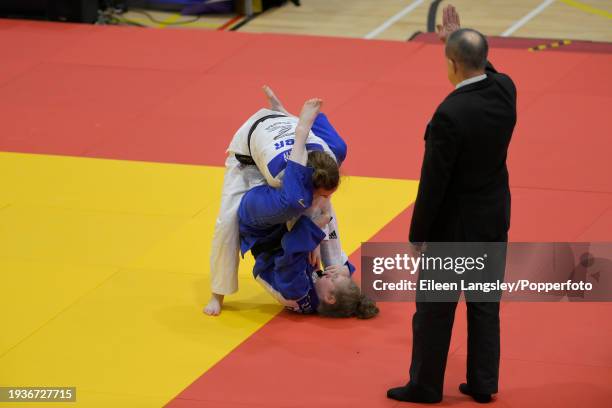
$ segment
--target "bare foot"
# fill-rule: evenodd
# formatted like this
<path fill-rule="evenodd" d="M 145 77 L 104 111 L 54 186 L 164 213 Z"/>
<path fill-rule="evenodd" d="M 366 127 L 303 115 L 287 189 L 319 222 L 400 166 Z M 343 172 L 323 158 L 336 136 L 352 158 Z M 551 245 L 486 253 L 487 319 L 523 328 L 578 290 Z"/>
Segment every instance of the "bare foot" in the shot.
<path fill-rule="evenodd" d="M 220 295 L 215 293 L 212 293 L 211 297 L 208 304 L 204 309 L 204 313 L 210 316 L 216 316 L 220 314 L 224 298 L 224 295 Z"/>
<path fill-rule="evenodd" d="M 310 130 L 320 110 L 323 103 L 322 99 L 316 98 L 308 100 L 304 103 L 299 119 L 298 126 L 301 126 Z"/>
<path fill-rule="evenodd" d="M 278 98 L 269 86 L 265 85 L 264 84 L 263 89 L 263 90 L 267 97 L 270 105 L 270 109 L 276 111 L 281 112 L 289 116 L 292 116 L 284 107 L 280 100 Z"/>

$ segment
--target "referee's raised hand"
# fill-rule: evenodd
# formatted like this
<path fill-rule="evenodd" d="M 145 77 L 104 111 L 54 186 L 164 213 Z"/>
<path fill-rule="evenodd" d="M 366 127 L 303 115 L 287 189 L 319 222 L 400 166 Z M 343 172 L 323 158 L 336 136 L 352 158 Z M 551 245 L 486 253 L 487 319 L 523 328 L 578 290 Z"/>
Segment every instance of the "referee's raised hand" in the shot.
<path fill-rule="evenodd" d="M 460 22 L 459 15 L 457 11 L 454 6 L 450 4 L 443 9 L 443 19 L 442 24 L 437 24 L 437 33 L 440 39 L 445 43 L 449 35 L 460 28 Z"/>

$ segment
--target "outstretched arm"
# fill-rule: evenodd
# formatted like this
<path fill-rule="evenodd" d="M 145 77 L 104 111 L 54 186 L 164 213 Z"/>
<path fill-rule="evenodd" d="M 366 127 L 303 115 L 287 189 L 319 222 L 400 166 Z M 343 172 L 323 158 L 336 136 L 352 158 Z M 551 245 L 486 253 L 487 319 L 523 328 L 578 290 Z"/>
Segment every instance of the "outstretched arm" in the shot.
<path fill-rule="evenodd" d="M 445 43 L 450 35 L 455 31 L 460 30 L 460 22 L 459 15 L 455 7 L 449 4 L 448 6 L 444 7 L 443 12 L 443 23 L 436 26 L 437 30 L 438 37 Z"/>
<path fill-rule="evenodd" d="M 322 99 L 314 98 L 305 102 L 305 103 L 300 114 L 299 120 L 296 128 L 294 146 L 288 159 L 305 166 L 307 161 L 306 141 L 310 132 L 312 126 L 319 112 L 322 105 Z"/>
<path fill-rule="evenodd" d="M 288 159 L 306 166 L 307 157 L 307 153 L 305 145 L 309 134 L 315 120 L 320 110 L 322 103 L 322 99 L 314 98 L 305 102 L 299 118 L 296 130 L 294 146 Z M 271 109 L 285 114 L 289 116 L 293 116 L 286 110 L 278 98 L 269 86 L 264 85 L 263 90 L 269 101 Z"/>

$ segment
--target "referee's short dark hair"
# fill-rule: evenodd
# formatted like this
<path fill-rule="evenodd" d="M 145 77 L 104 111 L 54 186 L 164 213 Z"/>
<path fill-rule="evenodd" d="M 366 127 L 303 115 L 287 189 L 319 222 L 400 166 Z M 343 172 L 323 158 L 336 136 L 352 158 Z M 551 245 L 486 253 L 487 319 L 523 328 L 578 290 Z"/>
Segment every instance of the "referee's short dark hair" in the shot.
<path fill-rule="evenodd" d="M 467 28 L 462 28 L 450 34 L 446 43 L 446 56 L 470 70 L 481 70 L 485 68 L 487 62 L 488 50 L 488 44 L 484 35 L 475 30 Z"/>

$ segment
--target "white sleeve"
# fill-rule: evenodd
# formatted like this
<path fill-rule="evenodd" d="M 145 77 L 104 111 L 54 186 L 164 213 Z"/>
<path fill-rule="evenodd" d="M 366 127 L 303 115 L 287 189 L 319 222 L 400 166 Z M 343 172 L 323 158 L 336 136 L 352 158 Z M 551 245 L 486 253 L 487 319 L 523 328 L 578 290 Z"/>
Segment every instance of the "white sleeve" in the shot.
<path fill-rule="evenodd" d="M 335 265 L 343 265 L 348 261 L 348 257 L 342 249 L 339 234 L 337 218 L 333 207 L 330 202 L 330 212 L 333 218 L 327 226 L 326 237 L 320 244 L 321 254 L 321 259 L 324 267 Z"/>

